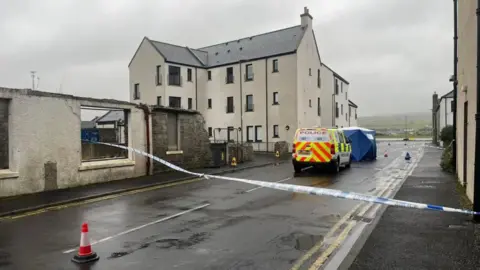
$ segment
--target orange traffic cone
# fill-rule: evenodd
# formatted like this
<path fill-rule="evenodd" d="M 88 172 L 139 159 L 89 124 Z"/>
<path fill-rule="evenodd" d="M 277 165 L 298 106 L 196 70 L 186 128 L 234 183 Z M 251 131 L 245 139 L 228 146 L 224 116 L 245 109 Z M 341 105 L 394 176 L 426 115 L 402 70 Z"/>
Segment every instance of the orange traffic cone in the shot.
<path fill-rule="evenodd" d="M 80 264 L 95 261 L 99 259 L 99 256 L 94 252 L 92 250 L 88 236 L 88 224 L 83 222 L 81 230 L 80 246 L 79 248 L 77 256 L 76 254 L 72 260 L 73 262 L 80 263 Z"/>
<path fill-rule="evenodd" d="M 388 157 L 388 153 L 387 150 L 385 150 L 384 155 L 384 157 Z"/>

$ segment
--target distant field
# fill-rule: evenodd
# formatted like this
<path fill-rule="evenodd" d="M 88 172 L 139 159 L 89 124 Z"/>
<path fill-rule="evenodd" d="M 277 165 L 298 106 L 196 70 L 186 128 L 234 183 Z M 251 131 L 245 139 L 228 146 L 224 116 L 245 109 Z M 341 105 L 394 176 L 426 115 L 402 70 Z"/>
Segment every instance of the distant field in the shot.
<path fill-rule="evenodd" d="M 402 115 L 394 115 L 374 116 L 358 117 L 359 126 L 368 128 L 373 129 L 396 128 L 404 129 L 406 125 L 410 130 L 410 128 L 417 129 L 423 128 L 428 125 L 432 126 L 431 125 L 431 115 L 429 112 L 421 113 L 409 113 Z M 405 116 L 407 119 L 407 125 L 405 122 Z"/>

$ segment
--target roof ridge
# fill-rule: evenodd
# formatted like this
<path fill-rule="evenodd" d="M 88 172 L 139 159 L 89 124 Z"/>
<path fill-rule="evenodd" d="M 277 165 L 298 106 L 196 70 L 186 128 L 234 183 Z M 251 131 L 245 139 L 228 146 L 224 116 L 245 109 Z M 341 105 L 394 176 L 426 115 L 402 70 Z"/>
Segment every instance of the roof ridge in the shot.
<path fill-rule="evenodd" d="M 202 66 L 206 66 L 206 63 L 203 62 L 192 50 L 193 49 L 191 49 L 187 46 L 186 48 L 195 58 Z"/>
<path fill-rule="evenodd" d="M 187 46 L 183 46 L 174 44 L 161 41 L 160 41 L 149 39 L 151 42 L 163 43 L 164 44 L 178 47 L 186 49 L 184 48 L 187 48 Z"/>
<path fill-rule="evenodd" d="M 254 37 L 270 34 L 277 32 L 282 31 L 293 28 L 297 27 L 301 27 L 301 25 L 294 25 L 296 26 L 292 26 L 284 28 L 271 31 L 258 34 L 254 35 L 252 35 L 240 38 L 222 42 L 212 45 L 201 47 L 196 50 L 199 50 L 216 46 L 221 44 L 233 42 L 240 40 L 249 38 Z"/>

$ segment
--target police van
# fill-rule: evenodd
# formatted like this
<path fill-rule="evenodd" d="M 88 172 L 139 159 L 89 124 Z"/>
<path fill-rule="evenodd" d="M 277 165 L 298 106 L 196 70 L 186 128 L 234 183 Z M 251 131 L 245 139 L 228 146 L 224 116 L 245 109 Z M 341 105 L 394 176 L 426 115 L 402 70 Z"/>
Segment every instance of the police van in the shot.
<path fill-rule="evenodd" d="M 303 169 L 308 167 L 323 168 L 327 168 L 336 173 L 340 171 L 340 167 L 350 168 L 351 162 L 351 143 L 345 136 L 343 131 L 336 128 L 323 128 L 316 127 L 312 128 L 300 128 L 296 130 L 293 142 L 292 157 L 292 161 L 295 173 L 299 173 Z"/>

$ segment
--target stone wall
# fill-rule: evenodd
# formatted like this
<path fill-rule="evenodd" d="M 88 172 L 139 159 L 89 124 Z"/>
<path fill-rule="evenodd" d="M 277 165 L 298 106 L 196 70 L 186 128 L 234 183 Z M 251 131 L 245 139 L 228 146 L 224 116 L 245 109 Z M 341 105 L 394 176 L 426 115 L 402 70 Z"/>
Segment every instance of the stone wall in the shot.
<path fill-rule="evenodd" d="M 8 112 L 9 114 L 8 105 L 9 103 L 7 99 L 0 99 L 0 170 L 3 169 L 7 169 L 9 165 L 9 153 L 8 148 L 9 150 L 8 133 Z"/>
<path fill-rule="evenodd" d="M 197 112 L 156 106 L 152 108 L 152 145 L 153 155 L 157 156 L 183 168 L 191 169 L 196 168 L 203 168 L 211 165 L 213 163 L 208 133 L 204 125 L 204 117 Z M 179 151 L 169 151 L 168 144 L 168 129 L 167 131 L 168 115 L 171 113 L 177 113 Z M 167 167 L 155 161 L 153 168 L 155 174 L 169 169 Z"/>
<path fill-rule="evenodd" d="M 280 142 L 276 142 L 274 146 L 274 152 L 278 151 L 280 155 L 282 158 L 291 156 L 291 146 L 288 142 L 284 141 L 278 141 Z"/>
<path fill-rule="evenodd" d="M 254 153 L 252 144 L 250 143 L 236 144 L 238 143 L 228 143 L 227 146 L 227 150 L 228 164 L 230 164 L 232 160 L 233 156 L 234 158 L 235 156 L 237 163 L 240 163 L 253 160 L 253 153 Z"/>

